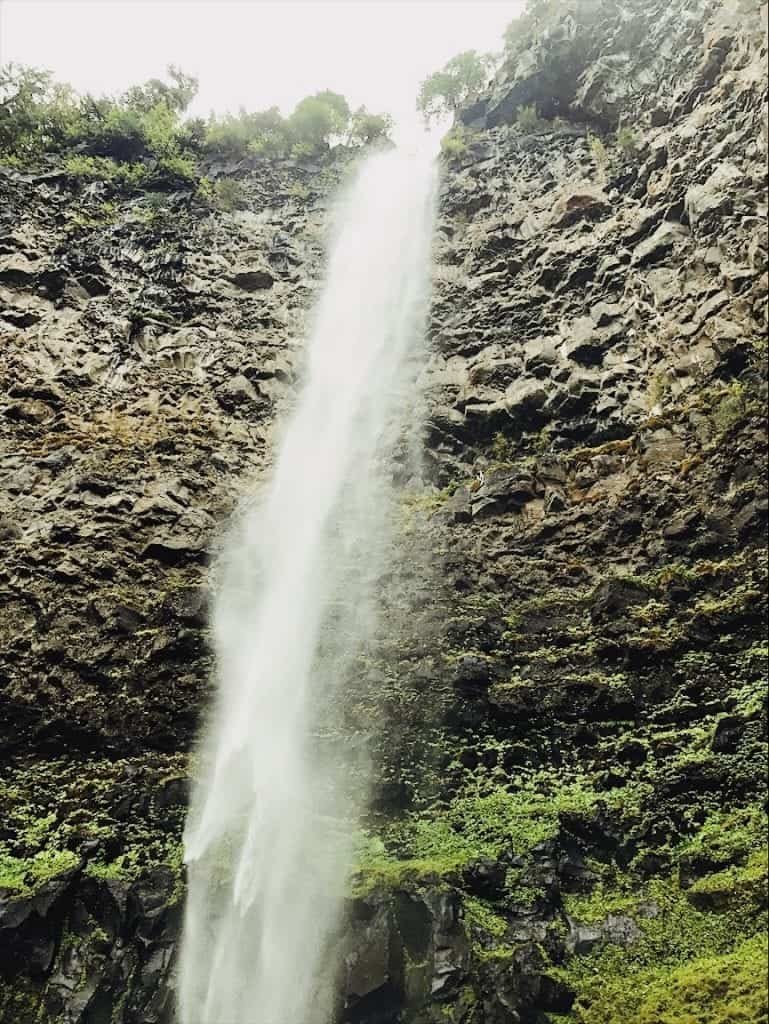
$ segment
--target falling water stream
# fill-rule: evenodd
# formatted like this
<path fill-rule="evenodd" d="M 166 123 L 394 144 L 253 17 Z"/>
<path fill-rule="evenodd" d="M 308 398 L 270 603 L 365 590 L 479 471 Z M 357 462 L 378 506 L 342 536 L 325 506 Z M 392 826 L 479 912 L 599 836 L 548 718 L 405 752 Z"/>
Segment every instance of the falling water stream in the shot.
<path fill-rule="evenodd" d="M 423 329 L 428 290 L 435 171 L 430 156 L 392 151 L 369 156 L 337 206 L 325 285 L 314 314 L 303 387 L 283 431 L 271 482 L 235 519 L 221 556 L 213 619 L 217 666 L 217 696 L 200 750 L 200 772 L 184 837 L 189 886 L 180 962 L 179 991 L 181 1024 L 326 1024 L 331 1020 L 337 967 L 333 953 L 350 863 L 353 822 L 366 788 L 360 782 L 353 797 L 343 746 L 322 741 L 344 692 L 339 691 L 345 667 L 372 632 L 377 572 L 384 568 L 392 449 L 413 421 L 413 367 Z"/>

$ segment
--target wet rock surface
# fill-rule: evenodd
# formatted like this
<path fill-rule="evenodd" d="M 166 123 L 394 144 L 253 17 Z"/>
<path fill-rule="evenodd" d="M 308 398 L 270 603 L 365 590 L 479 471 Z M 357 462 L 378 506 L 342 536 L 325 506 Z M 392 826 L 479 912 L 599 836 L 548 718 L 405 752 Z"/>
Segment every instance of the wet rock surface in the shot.
<path fill-rule="evenodd" d="M 347 691 L 339 750 L 362 734 L 372 737 L 374 804 L 340 939 L 339 1019 L 364 1024 L 511 1024 L 652 1022 L 657 986 L 678 999 L 683 964 L 706 991 L 717 960 L 738 973 L 765 914 L 766 633 L 766 46 L 760 6 L 694 2 L 617 4 L 575 2 L 501 70 L 484 99 L 460 114 L 471 130 L 467 151 L 446 164 L 441 189 L 429 363 L 424 375 L 426 450 L 421 481 L 404 470 L 401 560 L 384 593 L 381 641 L 358 665 Z M 296 393 L 305 316 L 321 276 L 326 200 L 336 173 L 265 164 L 237 169 L 248 198 L 243 213 L 219 214 L 185 191 L 150 197 L 0 167 L 0 375 L 1 661 L 0 1020 L 25 1024 L 170 1024 L 174 1019 L 174 958 L 184 898 L 179 840 L 189 785 L 188 754 L 212 678 L 207 616 L 218 531 L 231 509 L 269 463 L 274 418 Z M 530 130 L 518 124 L 518 110 L 535 103 L 541 120 Z M 632 129 L 633 146 L 618 146 L 617 127 Z"/>

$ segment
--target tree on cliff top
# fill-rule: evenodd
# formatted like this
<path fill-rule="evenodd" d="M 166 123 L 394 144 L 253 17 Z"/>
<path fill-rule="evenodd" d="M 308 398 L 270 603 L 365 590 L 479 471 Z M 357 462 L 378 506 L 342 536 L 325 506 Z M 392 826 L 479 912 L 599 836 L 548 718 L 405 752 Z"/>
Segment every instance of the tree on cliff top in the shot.
<path fill-rule="evenodd" d="M 122 101 L 128 108 L 147 113 L 161 103 L 176 114 L 183 114 L 197 94 L 199 84 L 197 78 L 186 74 L 174 65 L 168 65 L 167 72 L 170 83 L 154 78 L 141 85 L 131 87 L 123 94 Z"/>
<path fill-rule="evenodd" d="M 435 72 L 422 82 L 417 100 L 417 108 L 428 121 L 447 113 L 453 113 L 461 106 L 480 92 L 486 82 L 493 59 L 489 54 L 480 54 L 474 50 L 468 50 L 453 57 L 440 70 Z"/>
<path fill-rule="evenodd" d="M 197 79 L 170 65 L 166 80 L 154 79 L 128 89 L 118 97 L 79 95 L 70 87 L 55 82 L 48 71 L 15 65 L 0 66 L 0 160 L 21 165 L 33 164 L 48 154 L 70 155 L 93 172 L 106 169 L 105 160 L 130 165 L 145 171 L 148 167 L 194 179 L 198 158 L 204 155 L 239 159 L 249 155 L 276 157 L 317 154 L 326 151 L 334 140 L 345 141 L 346 145 L 362 145 L 387 136 L 393 123 L 386 115 L 371 114 L 362 107 L 353 114 L 345 97 L 328 89 L 302 99 L 287 119 L 275 107 L 262 111 L 227 114 L 222 117 L 183 119 L 184 114 L 197 92 Z"/>

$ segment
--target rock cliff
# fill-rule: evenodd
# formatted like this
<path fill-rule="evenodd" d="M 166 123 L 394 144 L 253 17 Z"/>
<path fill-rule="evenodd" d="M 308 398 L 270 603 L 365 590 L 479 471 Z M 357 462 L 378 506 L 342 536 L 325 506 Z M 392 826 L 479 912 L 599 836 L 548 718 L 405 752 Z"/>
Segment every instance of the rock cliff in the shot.
<path fill-rule="evenodd" d="M 533 1024 L 765 1020 L 766 828 L 766 143 L 766 5 L 698 0 L 581 0 L 553 6 L 546 28 L 521 43 L 480 100 L 459 113 L 466 147 L 445 160 L 437 234 L 421 483 L 404 473 L 399 570 L 385 588 L 382 639 L 351 681 L 345 725 L 373 733 L 376 782 L 341 941 L 340 1020 L 362 1023 Z M 0 293 L 3 569 L 1 623 L 0 1020 L 25 1024 L 164 1024 L 173 1020 L 174 953 L 184 895 L 179 843 L 191 767 L 188 754 L 211 680 L 206 628 L 209 556 L 221 522 L 269 461 L 272 421 L 295 391 L 304 318 L 321 275 L 326 202 L 343 169 L 257 161 L 211 170 L 242 181 L 247 210 L 218 214 L 188 191 L 154 193 L 1 167 Z"/>

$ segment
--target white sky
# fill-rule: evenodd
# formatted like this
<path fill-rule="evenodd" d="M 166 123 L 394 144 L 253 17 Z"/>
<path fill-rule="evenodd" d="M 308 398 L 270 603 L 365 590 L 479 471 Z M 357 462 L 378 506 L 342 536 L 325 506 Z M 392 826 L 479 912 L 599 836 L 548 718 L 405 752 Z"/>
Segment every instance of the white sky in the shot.
<path fill-rule="evenodd" d="M 0 63 L 13 61 L 51 69 L 57 77 L 82 91 L 113 93 L 151 77 L 159 77 L 170 62 L 199 77 L 200 91 L 192 112 L 204 115 L 213 110 L 262 109 L 276 104 L 286 114 L 303 95 L 327 88 L 345 94 L 353 107 L 363 104 L 373 111 L 392 113 L 403 137 L 411 134 L 419 122 L 413 106 L 420 81 L 461 50 L 501 51 L 503 30 L 523 6 L 519 0 L 218 0 L 0 0 Z"/>

